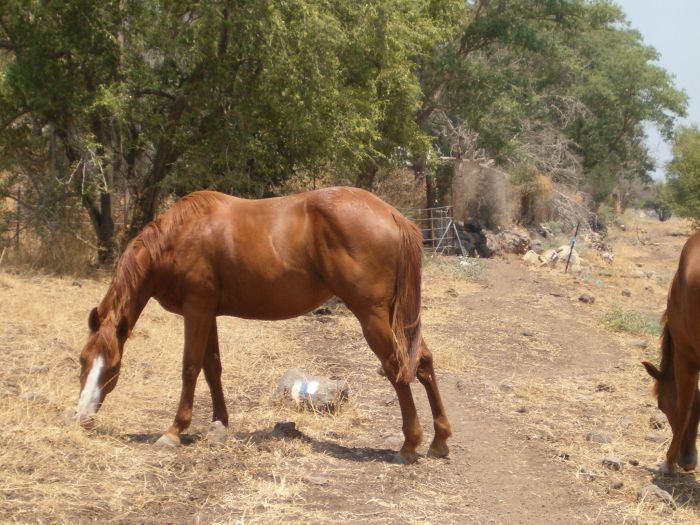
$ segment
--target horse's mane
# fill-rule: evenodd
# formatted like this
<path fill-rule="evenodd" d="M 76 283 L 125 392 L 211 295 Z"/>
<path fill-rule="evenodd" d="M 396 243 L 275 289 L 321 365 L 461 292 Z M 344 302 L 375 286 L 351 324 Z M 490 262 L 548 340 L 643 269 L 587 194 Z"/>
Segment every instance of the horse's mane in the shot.
<path fill-rule="evenodd" d="M 188 195 L 177 202 L 161 216 L 148 224 L 128 244 L 117 264 L 110 287 L 100 306 L 101 317 L 108 311 L 124 314 L 124 309 L 128 307 L 133 290 L 137 289 L 147 276 L 149 271 L 162 257 L 167 247 L 173 232 L 180 226 L 191 219 L 201 216 L 213 205 L 222 201 L 226 196 L 220 193 L 208 191 L 199 191 Z M 146 262 L 143 257 L 139 257 L 145 249 L 148 255 Z"/>
<path fill-rule="evenodd" d="M 661 356 L 659 368 L 660 376 L 663 379 L 671 379 L 673 376 L 673 343 L 668 325 L 668 313 L 666 310 L 661 318 L 662 331 L 661 340 Z M 654 393 L 658 398 L 659 388 L 659 381 L 657 380 L 654 387 Z"/>

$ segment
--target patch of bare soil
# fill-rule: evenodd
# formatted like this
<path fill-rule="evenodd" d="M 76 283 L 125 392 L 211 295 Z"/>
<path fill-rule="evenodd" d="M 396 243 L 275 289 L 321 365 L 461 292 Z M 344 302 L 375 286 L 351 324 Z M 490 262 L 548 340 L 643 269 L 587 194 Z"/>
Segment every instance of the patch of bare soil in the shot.
<path fill-rule="evenodd" d="M 152 304 L 146 310 L 127 346 L 119 384 L 106 401 L 93 434 L 80 430 L 70 416 L 78 395 L 78 353 L 86 333 L 86 315 L 107 287 L 104 281 L 80 281 L 0 272 L 0 441 L 0 521 L 43 522 L 111 521 L 121 523 L 524 523 L 698 523 L 700 496 L 694 474 L 663 479 L 650 472 L 662 458 L 671 430 L 649 426 L 657 411 L 640 359 L 657 360 L 656 335 L 609 332 L 600 321 L 612 307 L 659 316 L 688 226 L 678 221 L 659 223 L 640 220 L 612 233 L 616 258 L 611 266 L 581 246 L 588 270 L 577 276 L 523 266 L 518 259 L 481 261 L 487 275 L 480 284 L 469 281 L 455 260 L 426 263 L 424 291 L 424 333 L 435 355 L 438 380 L 454 430 L 449 460 L 420 459 L 416 465 L 400 466 L 391 462 L 402 441 L 400 414 L 394 390 L 376 371 L 378 363 L 365 344 L 355 319 L 338 305 L 330 316 L 308 316 L 276 323 L 220 319 L 225 394 L 232 418 L 227 443 L 213 448 L 203 439 L 212 409 L 205 381 L 199 381 L 189 445 L 170 450 L 155 449 L 151 444 L 170 423 L 178 400 L 182 334 L 181 321 Z M 337 415 L 301 413 L 272 401 L 272 390 L 285 369 L 302 365 L 315 374 L 343 376 L 350 384 L 352 401 Z M 678 509 L 650 499 L 638 501 L 637 492 L 651 482 L 673 493 Z M 430 412 L 422 387 L 415 382 L 413 390 L 425 432 L 424 452 L 433 434 Z M 277 421 L 294 421 L 299 432 L 284 437 L 272 431 Z M 593 305 L 578 301 L 584 292 L 595 297 Z"/>

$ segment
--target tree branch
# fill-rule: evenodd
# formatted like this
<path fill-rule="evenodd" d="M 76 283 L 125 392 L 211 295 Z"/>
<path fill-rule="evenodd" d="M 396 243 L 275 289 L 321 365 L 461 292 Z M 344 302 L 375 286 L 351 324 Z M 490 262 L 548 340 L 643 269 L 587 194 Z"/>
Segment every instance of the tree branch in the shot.
<path fill-rule="evenodd" d="M 161 90 L 148 88 L 137 90 L 134 94 L 139 97 L 148 95 L 157 96 L 161 97 L 166 98 L 172 101 L 175 101 L 177 97 L 165 91 Z"/>

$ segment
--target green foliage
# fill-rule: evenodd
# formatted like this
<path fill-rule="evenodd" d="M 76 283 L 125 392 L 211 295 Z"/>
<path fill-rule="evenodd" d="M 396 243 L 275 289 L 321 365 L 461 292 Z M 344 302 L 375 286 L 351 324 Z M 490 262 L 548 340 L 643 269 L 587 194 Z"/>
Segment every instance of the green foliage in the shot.
<path fill-rule="evenodd" d="M 58 203 L 87 209 L 103 256 L 115 247 L 117 199 L 129 237 L 155 215 L 162 196 L 208 187 L 248 197 L 283 191 L 288 180 L 313 181 L 318 177 L 369 187 L 396 167 L 409 164 L 435 175 L 439 194 L 445 194 L 451 177 L 441 155 L 490 159 L 504 165 L 527 165 L 555 180 L 586 189 L 598 205 L 632 180 L 644 179 L 651 166 L 641 122 L 653 122 L 668 136 L 685 109 L 686 95 L 675 88 L 669 75 L 655 63 L 658 56 L 626 22 L 622 11 L 611 2 L 594 0 L 367 0 L 259 0 L 203 2 L 152 0 L 62 0 L 5 0 L 0 15 L 0 169 L 15 177 L 4 186 L 22 185 L 36 220 L 46 225 Z"/>
<path fill-rule="evenodd" d="M 662 192 L 665 201 L 676 214 L 693 220 L 697 226 L 700 222 L 700 130 L 695 126 L 680 128 L 676 136 L 673 147 L 673 156 L 667 167 L 667 182 Z"/>
<path fill-rule="evenodd" d="M 632 310 L 627 309 L 619 305 L 615 305 L 606 312 L 601 319 L 602 324 L 608 329 L 615 332 L 624 332 L 639 335 L 647 334 L 658 335 L 660 332 L 660 326 L 658 320 L 648 315 Z"/>

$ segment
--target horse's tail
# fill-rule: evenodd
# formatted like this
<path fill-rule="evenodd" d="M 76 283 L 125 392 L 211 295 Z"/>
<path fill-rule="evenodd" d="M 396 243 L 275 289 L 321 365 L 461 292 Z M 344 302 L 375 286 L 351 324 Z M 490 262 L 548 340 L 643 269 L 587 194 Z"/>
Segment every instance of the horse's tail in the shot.
<path fill-rule="evenodd" d="M 394 299 L 391 314 L 391 322 L 395 343 L 395 350 L 398 367 L 396 375 L 396 381 L 403 384 L 408 384 L 415 378 L 421 351 L 421 322 L 420 318 L 421 296 L 422 236 L 418 228 L 404 217 L 398 214 L 393 214 L 400 231 L 400 238 Z"/>

